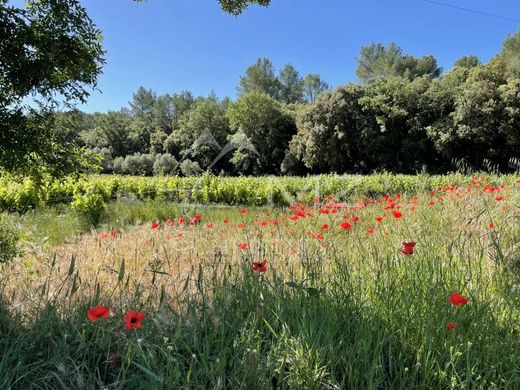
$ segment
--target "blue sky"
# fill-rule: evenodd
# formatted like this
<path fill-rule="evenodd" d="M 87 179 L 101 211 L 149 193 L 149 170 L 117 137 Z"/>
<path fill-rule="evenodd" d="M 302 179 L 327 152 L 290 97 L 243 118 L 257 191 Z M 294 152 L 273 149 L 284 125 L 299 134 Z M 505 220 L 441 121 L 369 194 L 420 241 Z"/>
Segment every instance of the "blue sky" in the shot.
<path fill-rule="evenodd" d="M 191 90 L 195 95 L 206 95 L 213 91 L 219 96 L 236 97 L 236 85 L 247 66 L 255 62 L 258 57 L 269 57 L 278 69 L 286 63 L 291 63 L 303 74 L 316 71 L 333 86 L 355 81 L 356 58 L 360 47 L 373 41 L 386 43 L 397 42 L 405 52 L 417 55 L 433 54 L 444 69 L 449 69 L 459 56 L 474 53 L 486 62 L 498 51 L 505 36 L 518 30 L 520 23 L 436 5 L 422 0 L 273 0 L 269 8 L 253 7 L 237 18 L 221 12 L 216 0 L 151 0 L 139 5 L 129 0 L 82 0 L 93 20 L 103 31 L 107 62 L 98 86 L 102 93 L 94 92 L 82 109 L 88 112 L 114 110 L 127 105 L 133 92 L 140 86 L 151 88 L 160 93 L 172 93 L 185 89 Z M 520 6 L 517 0 L 438 0 L 453 5 L 520 19 Z"/>

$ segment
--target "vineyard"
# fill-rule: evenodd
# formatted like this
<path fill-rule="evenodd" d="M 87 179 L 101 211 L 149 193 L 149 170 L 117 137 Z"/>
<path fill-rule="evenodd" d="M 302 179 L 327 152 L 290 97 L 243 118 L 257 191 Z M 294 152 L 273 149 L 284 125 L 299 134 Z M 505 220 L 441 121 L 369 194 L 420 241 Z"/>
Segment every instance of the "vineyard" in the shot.
<path fill-rule="evenodd" d="M 105 203 L 115 199 L 128 197 L 140 200 L 162 199 L 173 202 L 209 204 L 264 206 L 287 206 L 297 201 L 308 203 L 316 199 L 330 194 L 337 199 L 344 200 L 359 196 L 376 197 L 391 193 L 415 194 L 430 191 L 439 187 L 463 185 L 473 182 L 474 178 L 460 174 L 442 175 L 399 175 L 395 174 L 361 175 L 327 175 L 300 177 L 220 177 L 207 174 L 200 177 L 140 177 L 105 175 L 94 175 L 46 181 L 42 184 L 28 178 L 19 179 L 8 176 L 0 177 L 0 210 L 22 211 L 42 205 L 85 203 Z M 516 176 L 479 175 L 480 180 L 493 184 L 500 183 L 509 184 L 514 182 Z"/>

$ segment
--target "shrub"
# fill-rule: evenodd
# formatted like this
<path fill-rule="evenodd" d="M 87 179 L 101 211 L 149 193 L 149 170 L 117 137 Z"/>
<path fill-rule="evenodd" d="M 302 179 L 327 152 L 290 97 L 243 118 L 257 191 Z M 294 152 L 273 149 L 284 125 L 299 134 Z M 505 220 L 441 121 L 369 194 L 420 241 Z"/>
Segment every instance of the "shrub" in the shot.
<path fill-rule="evenodd" d="M 15 258 L 18 253 L 17 246 L 19 239 L 17 232 L 13 229 L 5 219 L 0 218 L 0 263 L 6 263 L 11 261 Z"/>
<path fill-rule="evenodd" d="M 105 202 L 103 198 L 100 194 L 95 193 L 93 194 L 86 194 L 78 196 L 71 204 L 72 209 L 77 213 L 80 218 L 81 222 L 85 228 L 89 227 L 96 226 L 100 223 L 105 214 L 106 210 Z"/>
<path fill-rule="evenodd" d="M 200 175 L 203 171 L 200 167 L 198 163 L 188 159 L 183 161 L 180 165 L 180 167 L 181 171 L 184 176 L 196 176 Z"/>
<path fill-rule="evenodd" d="M 125 158 L 123 157 L 117 157 L 113 160 L 112 165 L 112 167 L 113 173 L 118 174 L 124 174 L 124 168 Z"/>
<path fill-rule="evenodd" d="M 179 164 L 175 158 L 170 154 L 164 154 L 160 155 L 157 155 L 153 167 L 153 171 L 154 175 L 174 175 L 178 168 Z"/>

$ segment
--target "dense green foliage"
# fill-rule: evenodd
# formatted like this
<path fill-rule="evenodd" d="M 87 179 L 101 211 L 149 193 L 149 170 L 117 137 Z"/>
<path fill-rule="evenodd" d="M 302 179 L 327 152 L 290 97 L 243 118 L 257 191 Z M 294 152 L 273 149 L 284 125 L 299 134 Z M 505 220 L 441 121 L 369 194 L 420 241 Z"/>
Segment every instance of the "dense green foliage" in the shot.
<path fill-rule="evenodd" d="M 11 261 L 18 253 L 18 249 L 17 245 L 19 238 L 18 234 L 8 221 L 0 215 L 0 264 Z"/>
<path fill-rule="evenodd" d="M 434 176 L 424 175 L 396 175 L 390 174 L 368 175 L 326 175 L 303 177 L 220 177 L 206 174 L 200 177 L 141 177 L 98 175 L 86 176 L 79 179 L 75 177 L 57 180 L 50 180 L 42 185 L 29 178 L 0 177 L 0 210 L 18 210 L 23 211 L 37 206 L 42 203 L 49 205 L 77 203 L 78 210 L 99 209 L 99 195 L 104 202 L 120 198 L 147 200 L 160 199 L 176 202 L 189 203 L 240 205 L 266 205 L 285 206 L 295 201 L 312 202 L 314 198 L 332 195 L 339 199 L 348 200 L 355 196 L 379 196 L 390 192 L 403 193 L 416 193 L 430 190 L 453 183 L 467 183 L 471 181 L 470 177 L 460 174 Z M 517 179 L 513 176 L 491 176 L 485 178 L 493 183 L 500 179 L 510 183 Z"/>
<path fill-rule="evenodd" d="M 86 164 L 76 141 L 66 129 L 60 129 L 52 113 L 58 101 L 69 103 L 86 100 L 89 88 L 94 87 L 104 61 L 99 31 L 89 18 L 85 10 L 77 0 L 28 0 L 26 9 L 12 6 L 8 0 L 0 0 L 0 168 L 27 173 L 46 170 L 57 175 L 76 170 Z M 35 105 L 27 104 L 34 97 Z"/>
<path fill-rule="evenodd" d="M 236 101 L 211 95 L 207 97 L 195 97 L 187 91 L 171 95 L 159 95 L 142 87 L 135 93 L 129 107 L 117 112 L 86 114 L 77 112 L 64 115 L 76 118 L 75 125 L 68 127 L 68 133 L 102 160 L 102 171 L 136 175 L 175 174 L 193 175 L 207 171 L 221 175 L 246 175 L 279 174 L 300 175 L 320 173 L 368 173 L 386 171 L 401 173 L 442 173 L 454 170 L 500 172 L 511 172 L 518 168 L 515 164 L 520 152 L 520 74 L 515 72 L 516 55 L 514 49 L 520 33 L 505 40 L 503 50 L 488 63 L 482 64 L 476 56 L 465 56 L 456 61 L 452 69 L 440 76 L 435 60 L 429 56 L 418 58 L 406 54 L 394 43 L 387 48 L 375 44 L 362 49 L 359 72 L 364 84 L 350 83 L 331 91 L 317 73 L 302 78 L 294 66 L 287 64 L 278 73 L 269 59 L 261 58 L 247 69 L 240 79 L 238 89 L 240 95 Z M 155 160 L 160 160 L 155 170 Z"/>

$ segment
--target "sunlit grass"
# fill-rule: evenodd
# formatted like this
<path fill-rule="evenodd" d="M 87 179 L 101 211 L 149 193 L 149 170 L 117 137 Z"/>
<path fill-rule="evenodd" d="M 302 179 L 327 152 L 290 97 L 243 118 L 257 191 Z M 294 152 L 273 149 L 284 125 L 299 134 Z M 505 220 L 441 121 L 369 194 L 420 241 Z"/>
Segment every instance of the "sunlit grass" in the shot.
<path fill-rule="evenodd" d="M 41 248 L 2 268 L 3 303 L 0 307 L 0 330 L 5 336 L 0 341 L 0 387 L 83 388 L 332 388 L 453 388 L 520 388 L 520 184 L 492 188 L 480 184 L 422 194 L 418 198 L 394 195 L 371 202 L 355 199 L 344 205 L 327 199 L 313 205 L 274 209 L 211 208 L 187 209 L 154 205 L 137 211 L 127 211 L 118 203 L 108 215 L 121 215 L 95 231 L 88 232 L 59 247 Z M 90 306 L 100 303 L 111 307 L 112 317 L 91 324 L 84 314 Z M 146 314 L 142 329 L 126 331 L 122 315 L 128 310 L 139 310 Z M 469 298 L 467 305 L 453 306 L 447 299 L 455 291 Z M 416 241 L 413 255 L 405 255 L 400 251 L 403 241 Z M 268 260 L 266 273 L 253 271 L 252 261 Z M 202 220 L 188 224 L 196 214 Z M 391 213 L 398 210 L 403 215 L 397 218 Z M 455 323 L 455 329 L 447 329 L 448 322 Z M 347 220 L 351 229 L 340 227 Z"/>

